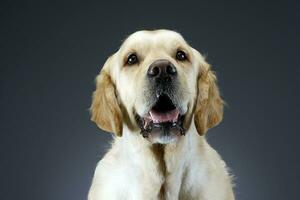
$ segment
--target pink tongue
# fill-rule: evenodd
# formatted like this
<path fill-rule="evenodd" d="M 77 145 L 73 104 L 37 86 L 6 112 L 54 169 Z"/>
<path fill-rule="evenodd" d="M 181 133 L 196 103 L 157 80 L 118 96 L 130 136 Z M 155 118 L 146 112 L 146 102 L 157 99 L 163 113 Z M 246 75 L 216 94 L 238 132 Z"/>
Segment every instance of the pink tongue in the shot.
<path fill-rule="evenodd" d="M 178 118 L 179 113 L 178 109 L 176 109 L 163 113 L 152 110 L 150 112 L 151 117 L 154 123 L 169 122 L 176 122 Z"/>

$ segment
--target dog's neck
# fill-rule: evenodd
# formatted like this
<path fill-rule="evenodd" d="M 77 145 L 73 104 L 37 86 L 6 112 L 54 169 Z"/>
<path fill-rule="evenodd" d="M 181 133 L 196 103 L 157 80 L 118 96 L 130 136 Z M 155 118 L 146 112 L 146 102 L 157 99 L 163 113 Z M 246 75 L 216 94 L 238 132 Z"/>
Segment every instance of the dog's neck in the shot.
<path fill-rule="evenodd" d="M 206 142 L 204 138 L 198 135 L 195 127 L 193 123 L 185 134 L 187 135 L 181 137 L 176 143 L 164 144 L 152 144 L 140 135 L 139 132 L 133 132 L 124 125 L 123 136 L 120 138 L 116 138 L 116 142 L 121 146 L 123 156 L 128 159 L 126 162 L 132 162 L 133 165 L 138 166 L 138 171 L 143 171 L 141 172 L 147 176 L 142 179 L 150 179 L 152 184 L 156 181 L 160 192 L 161 199 L 164 199 L 164 195 L 172 195 L 164 193 L 165 187 L 180 187 L 182 181 L 193 161 L 193 157 Z M 179 189 L 174 189 L 168 191 L 179 191 Z M 176 185 L 171 185 L 168 183 L 174 183 L 175 180 Z"/>

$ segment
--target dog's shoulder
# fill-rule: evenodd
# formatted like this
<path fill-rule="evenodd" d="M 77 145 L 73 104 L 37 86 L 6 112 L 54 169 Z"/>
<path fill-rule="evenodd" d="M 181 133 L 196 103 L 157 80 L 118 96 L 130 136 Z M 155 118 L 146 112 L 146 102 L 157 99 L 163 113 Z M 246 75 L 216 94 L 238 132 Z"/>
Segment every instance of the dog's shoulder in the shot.
<path fill-rule="evenodd" d="M 161 179 L 155 169 L 156 164 L 151 162 L 151 157 L 143 156 L 139 157 L 138 154 L 129 153 L 129 150 L 125 150 L 121 148 L 122 144 L 118 143 L 114 143 L 109 151 L 105 155 L 97 165 L 89 194 L 89 200 L 102 199 L 144 199 L 153 196 L 153 200 L 158 195 L 161 184 Z"/>
<path fill-rule="evenodd" d="M 189 188 L 190 190 L 188 194 L 197 197 L 201 196 L 203 200 L 204 199 L 234 199 L 232 188 L 232 179 L 230 175 L 229 176 L 229 171 L 225 163 L 221 157 L 214 148 L 209 145 L 204 138 L 200 147 L 197 152 L 198 155 L 192 156 L 195 158 L 192 163 L 188 166 L 188 172 L 186 175 L 182 190 L 185 191 Z"/>
<path fill-rule="evenodd" d="M 113 148 L 108 151 L 102 159 L 97 164 L 93 179 L 91 188 L 89 192 L 88 198 L 89 200 L 100 199 L 125 199 L 126 192 L 128 184 L 128 177 L 130 176 L 131 170 L 127 170 L 127 165 L 122 162 L 122 158 L 117 151 Z"/>

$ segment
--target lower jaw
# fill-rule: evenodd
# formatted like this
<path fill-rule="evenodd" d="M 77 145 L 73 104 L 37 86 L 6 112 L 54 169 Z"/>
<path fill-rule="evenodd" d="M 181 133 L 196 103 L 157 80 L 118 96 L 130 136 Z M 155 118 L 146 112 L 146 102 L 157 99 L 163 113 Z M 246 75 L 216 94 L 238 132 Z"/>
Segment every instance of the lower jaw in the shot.
<path fill-rule="evenodd" d="M 150 136 L 146 138 L 148 141 L 154 144 L 165 144 L 176 143 L 180 138 L 180 136 L 172 134 L 163 135 L 161 134 L 150 134 L 152 135 L 148 135 Z"/>
<path fill-rule="evenodd" d="M 175 142 L 181 137 L 185 135 L 185 131 L 183 127 L 183 123 L 185 118 L 185 115 L 181 116 L 179 116 L 178 121 L 176 122 L 151 123 L 149 126 L 148 125 L 145 129 L 143 121 L 138 115 L 136 118 L 139 125 L 141 131 L 140 132 L 143 137 L 152 143 L 157 143 L 166 144 Z"/>

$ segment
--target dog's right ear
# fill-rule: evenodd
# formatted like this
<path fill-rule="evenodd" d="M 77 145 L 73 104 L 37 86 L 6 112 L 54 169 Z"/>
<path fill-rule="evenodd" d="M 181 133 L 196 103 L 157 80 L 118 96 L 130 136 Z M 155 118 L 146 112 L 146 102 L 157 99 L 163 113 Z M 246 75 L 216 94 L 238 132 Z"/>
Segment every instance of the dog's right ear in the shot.
<path fill-rule="evenodd" d="M 93 94 L 92 100 L 92 104 L 90 109 L 91 115 L 91 120 L 96 123 L 98 127 L 108 132 L 114 133 L 115 135 L 120 136 L 122 135 L 122 115 L 121 111 L 116 95 L 116 91 L 115 86 L 111 78 L 109 70 L 111 61 L 110 57 L 106 62 L 100 73 L 96 79 L 96 89 Z"/>

